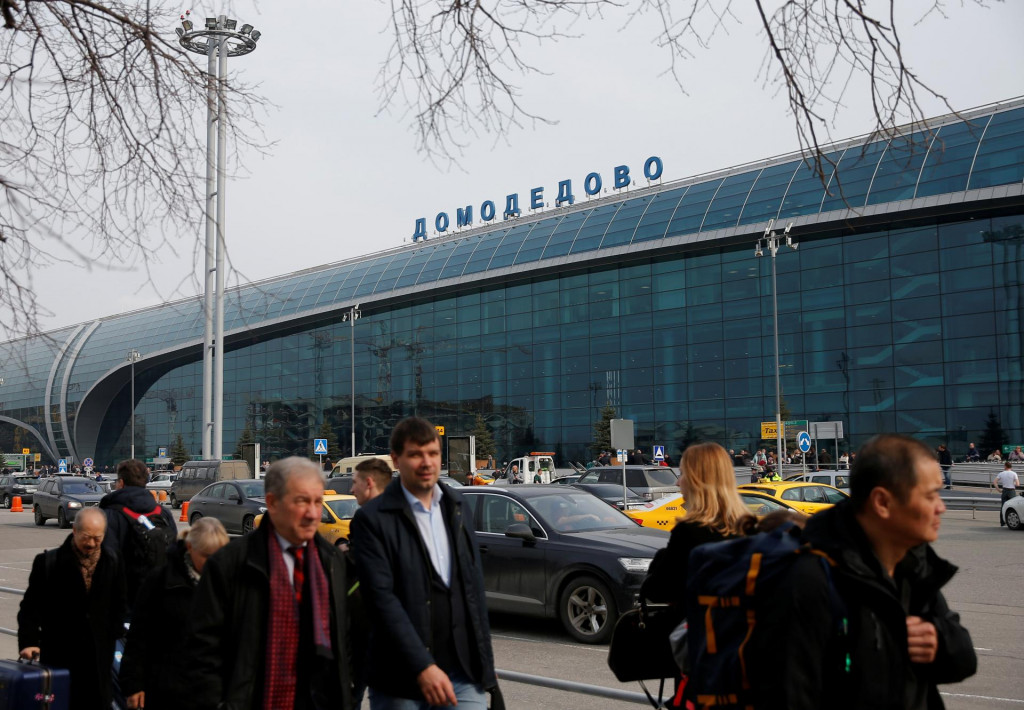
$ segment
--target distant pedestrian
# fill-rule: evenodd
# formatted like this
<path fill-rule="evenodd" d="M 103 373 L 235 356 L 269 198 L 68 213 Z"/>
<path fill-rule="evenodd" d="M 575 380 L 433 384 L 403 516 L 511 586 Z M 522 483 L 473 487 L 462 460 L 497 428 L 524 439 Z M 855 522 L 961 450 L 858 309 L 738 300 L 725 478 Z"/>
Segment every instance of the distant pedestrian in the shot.
<path fill-rule="evenodd" d="M 353 475 L 351 494 L 356 497 L 358 504 L 361 506 L 379 495 L 393 479 L 393 472 L 390 466 L 383 460 L 379 458 L 371 458 L 363 461 L 356 465 Z"/>
<path fill-rule="evenodd" d="M 1015 463 L 1024 462 L 1024 454 L 1020 446 L 1016 446 L 1008 455 L 1007 460 Z"/>
<path fill-rule="evenodd" d="M 964 460 L 967 462 L 975 463 L 981 461 L 981 457 L 980 453 L 973 442 L 970 442 L 968 450 Z"/>
<path fill-rule="evenodd" d="M 80 509 L 73 522 L 72 532 L 60 547 L 38 554 L 33 561 L 28 584 L 18 612 L 18 647 L 22 658 L 37 658 L 45 665 L 69 670 L 71 681 L 70 707 L 74 710 L 110 710 L 112 699 L 112 679 L 111 668 L 116 640 L 122 635 L 126 611 L 124 574 L 119 557 L 102 546 L 107 526 L 105 515 L 95 507 Z"/>
<path fill-rule="evenodd" d="M 1001 473 L 997 475 L 994 482 L 995 486 L 1001 490 L 1000 515 L 1000 526 L 1004 526 L 1005 522 L 1003 518 L 1002 511 L 1003 504 L 1008 500 L 1012 499 L 1016 494 L 1016 490 L 1019 485 L 1019 479 L 1018 475 L 1012 468 L 1012 463 L 1008 461 L 1004 465 L 1004 469 Z"/>
<path fill-rule="evenodd" d="M 944 444 L 939 444 L 937 452 L 938 461 L 942 472 L 945 489 L 951 489 L 952 485 L 950 469 L 954 464 L 952 456 L 948 449 Z"/>
<path fill-rule="evenodd" d="M 142 584 L 124 650 L 119 675 L 119 684 L 129 709 L 172 710 L 189 706 L 191 699 L 190 688 L 182 682 L 191 661 L 186 634 L 181 632 L 189 623 L 194 593 L 207 559 L 227 543 L 229 538 L 222 524 L 215 518 L 205 517 L 196 521 L 170 553 L 165 565 L 151 573 Z"/>

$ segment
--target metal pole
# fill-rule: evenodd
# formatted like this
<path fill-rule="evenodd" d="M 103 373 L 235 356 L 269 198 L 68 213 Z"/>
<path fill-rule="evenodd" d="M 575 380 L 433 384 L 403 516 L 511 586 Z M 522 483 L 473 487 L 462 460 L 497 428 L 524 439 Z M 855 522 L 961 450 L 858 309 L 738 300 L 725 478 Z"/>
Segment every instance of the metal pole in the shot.
<path fill-rule="evenodd" d="M 221 461 L 223 452 L 223 375 L 224 353 L 224 315 L 225 223 L 226 143 L 226 98 L 224 94 L 227 78 L 227 59 L 228 53 L 227 38 L 222 38 L 218 44 L 219 62 L 217 97 L 218 108 L 217 145 L 217 235 L 215 317 L 214 334 L 215 348 L 213 382 L 213 459 Z M 220 15 L 218 19 L 218 27 L 226 26 L 226 16 Z"/>
<path fill-rule="evenodd" d="M 769 244 L 771 252 L 772 277 L 773 319 L 774 331 L 775 377 L 777 446 L 776 455 L 776 471 L 781 477 L 782 465 L 782 435 L 781 402 L 780 366 L 779 347 L 778 311 L 777 298 L 776 265 L 776 255 L 778 248 L 778 240 L 773 234 Z"/>
<path fill-rule="evenodd" d="M 134 385 L 135 351 L 129 352 L 129 357 L 131 364 L 131 376 L 130 399 L 131 436 L 130 451 L 130 458 L 135 460 L 135 426 L 134 403 L 135 397 L 134 393 L 135 389 Z"/>
<path fill-rule="evenodd" d="M 203 429 L 202 452 L 203 459 L 212 459 L 213 414 L 212 407 L 213 400 L 214 315 L 214 277 L 217 227 L 216 222 L 216 123 L 217 119 L 216 104 L 216 50 L 218 43 L 211 39 L 208 44 L 208 95 L 206 194 L 205 282 L 204 293 L 204 344 L 203 367 Z"/>
<path fill-rule="evenodd" d="M 355 308 L 350 308 L 349 312 L 350 328 L 350 362 L 351 384 L 351 456 L 356 457 L 355 407 L 354 340 L 354 329 L 356 317 L 356 312 Z"/>

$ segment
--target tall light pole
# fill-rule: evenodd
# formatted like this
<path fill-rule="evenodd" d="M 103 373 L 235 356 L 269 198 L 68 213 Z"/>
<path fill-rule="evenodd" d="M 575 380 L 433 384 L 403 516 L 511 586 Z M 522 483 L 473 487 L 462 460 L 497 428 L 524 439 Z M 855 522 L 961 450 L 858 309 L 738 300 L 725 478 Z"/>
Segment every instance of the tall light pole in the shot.
<path fill-rule="evenodd" d="M 130 458 L 135 459 L 135 415 L 134 411 L 135 405 L 135 363 L 143 358 L 139 351 L 132 349 L 127 352 L 126 359 L 130 364 L 131 369 L 130 398 L 130 417 L 131 421 L 130 434 Z"/>
<path fill-rule="evenodd" d="M 343 314 L 342 318 L 343 322 L 349 322 L 351 327 L 350 332 L 350 347 L 351 395 L 351 454 L 354 458 L 357 454 L 356 449 L 355 414 L 355 375 L 354 352 L 354 333 L 355 321 L 361 317 L 361 313 L 359 309 L 360 304 L 356 304 Z"/>
<path fill-rule="evenodd" d="M 776 464 L 777 469 L 781 474 L 783 451 L 783 434 L 781 414 L 781 394 L 777 287 L 775 259 L 784 237 L 785 245 L 794 250 L 798 248 L 798 243 L 794 242 L 790 234 L 793 224 L 788 224 L 781 238 L 772 229 L 774 218 L 769 223 L 762 238 L 758 239 L 755 248 L 755 257 L 763 257 L 765 247 L 769 250 L 771 258 L 774 348 L 774 368 L 775 382 L 777 459 Z"/>
<path fill-rule="evenodd" d="M 227 57 L 245 55 L 254 51 L 261 33 L 246 23 L 236 30 L 237 21 L 222 15 L 215 18 L 206 17 L 204 27 L 196 29 L 187 13 L 181 16 L 181 27 L 175 29 L 182 48 L 207 57 L 207 96 L 208 102 L 207 133 L 205 277 L 204 302 L 203 418 L 203 459 L 221 459 L 223 443 L 223 354 L 225 241 L 226 121 Z"/>

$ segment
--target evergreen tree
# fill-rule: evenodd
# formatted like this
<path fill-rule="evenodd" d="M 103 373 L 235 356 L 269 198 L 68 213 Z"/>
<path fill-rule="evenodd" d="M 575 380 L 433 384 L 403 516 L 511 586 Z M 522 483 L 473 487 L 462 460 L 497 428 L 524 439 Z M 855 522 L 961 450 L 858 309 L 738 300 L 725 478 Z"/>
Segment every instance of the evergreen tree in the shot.
<path fill-rule="evenodd" d="M 172 464 L 177 467 L 182 465 L 190 459 L 190 455 L 185 445 L 182 434 L 178 434 L 173 443 L 170 451 Z"/>
<path fill-rule="evenodd" d="M 594 441 L 591 447 L 595 457 L 603 451 L 612 451 L 610 432 L 610 421 L 616 418 L 616 410 L 610 403 L 606 403 L 601 412 L 601 419 L 594 424 Z"/>
<path fill-rule="evenodd" d="M 475 418 L 474 428 L 472 433 L 475 438 L 476 458 L 485 459 L 496 454 L 496 448 L 493 436 L 484 419 L 481 415 L 477 414 Z"/>
<path fill-rule="evenodd" d="M 990 410 L 986 423 L 985 429 L 980 440 L 980 454 L 983 459 L 995 451 L 1002 453 L 1002 446 L 1008 443 L 1008 438 L 1004 430 L 1001 425 L 1000 419 L 994 410 Z"/>
<path fill-rule="evenodd" d="M 339 440 L 329 420 L 325 419 L 319 429 L 318 438 L 327 439 L 327 458 L 334 462 L 344 457 L 340 447 Z"/>
<path fill-rule="evenodd" d="M 236 446 L 236 449 L 234 453 L 234 458 L 238 460 L 244 459 L 243 452 L 243 446 L 247 444 L 252 444 L 256 442 L 251 427 L 250 422 L 247 420 L 241 436 Z"/>

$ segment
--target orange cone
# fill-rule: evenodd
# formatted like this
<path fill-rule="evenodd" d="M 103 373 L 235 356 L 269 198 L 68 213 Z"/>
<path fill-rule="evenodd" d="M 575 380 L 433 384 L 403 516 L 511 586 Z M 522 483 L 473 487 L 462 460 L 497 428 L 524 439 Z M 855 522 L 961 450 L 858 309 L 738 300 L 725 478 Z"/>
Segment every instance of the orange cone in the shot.
<path fill-rule="evenodd" d="M 162 504 L 166 502 L 168 497 L 166 491 L 162 489 L 158 491 L 158 502 Z"/>
<path fill-rule="evenodd" d="M 188 523 L 188 513 L 189 503 L 190 502 L 186 501 L 182 503 L 181 514 L 179 518 L 178 522 L 183 522 Z"/>
<path fill-rule="evenodd" d="M 22 500 L 20 496 L 13 496 L 12 503 L 11 512 L 24 512 L 23 507 Z"/>
<path fill-rule="evenodd" d="M 157 491 L 155 490 L 150 489 L 149 491 L 153 497 L 155 502 L 159 502 L 159 496 Z"/>

